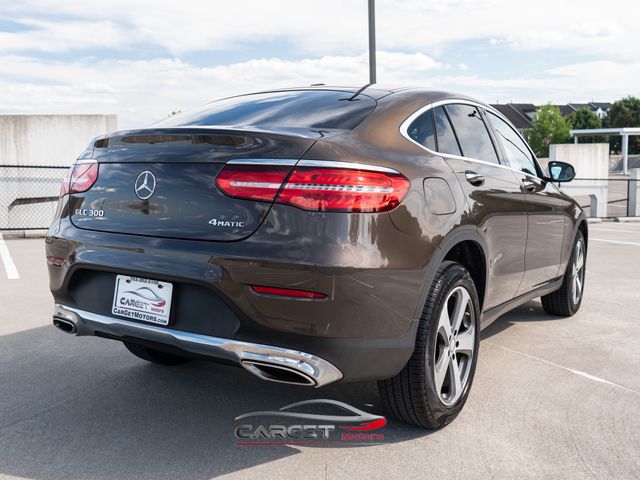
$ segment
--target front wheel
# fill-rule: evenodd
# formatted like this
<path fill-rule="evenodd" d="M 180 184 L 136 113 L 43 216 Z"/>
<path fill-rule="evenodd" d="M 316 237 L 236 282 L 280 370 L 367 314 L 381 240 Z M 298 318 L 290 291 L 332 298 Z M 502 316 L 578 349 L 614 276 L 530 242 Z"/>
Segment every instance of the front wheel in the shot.
<path fill-rule="evenodd" d="M 586 246 L 582 232 L 578 231 L 574 244 L 571 256 L 563 280 L 562 286 L 556 291 L 542 297 L 541 300 L 543 308 L 547 314 L 559 316 L 572 316 L 579 310 L 583 296 L 586 265 L 585 266 L 586 252 Z"/>
<path fill-rule="evenodd" d="M 448 424 L 458 415 L 467 399 L 475 372 L 479 343 L 479 323 L 480 309 L 476 289 L 468 271 L 459 263 L 447 261 L 439 267 L 426 301 L 417 331 L 415 350 L 404 369 L 395 377 L 378 383 L 383 402 L 388 412 L 402 421 L 427 428 L 441 428 Z"/>

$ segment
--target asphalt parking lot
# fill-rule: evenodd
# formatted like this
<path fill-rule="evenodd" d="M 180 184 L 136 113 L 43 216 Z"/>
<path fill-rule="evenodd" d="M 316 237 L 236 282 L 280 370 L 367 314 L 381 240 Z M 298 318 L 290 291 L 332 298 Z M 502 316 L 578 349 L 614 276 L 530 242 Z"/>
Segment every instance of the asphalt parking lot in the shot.
<path fill-rule="evenodd" d="M 11 261 L 0 262 L 0 478 L 55 479 L 205 479 L 221 476 L 244 478 L 427 478 L 554 478 L 639 479 L 640 473 L 640 223 L 604 223 L 591 225 L 585 296 L 581 311 L 570 320 L 545 315 L 538 301 L 530 303 L 496 321 L 483 335 L 476 377 L 467 406 L 455 422 L 439 432 L 426 431 L 392 421 L 384 428 L 385 444 L 355 447 L 235 446 L 234 417 L 245 412 L 276 409 L 301 399 L 320 398 L 341 400 L 374 413 L 384 413 L 374 384 L 340 384 L 316 390 L 258 381 L 239 368 L 199 362 L 169 368 L 148 364 L 128 353 L 120 343 L 96 338 L 67 336 L 51 326 L 52 299 L 49 295 L 42 239 L 3 240 L 16 270 L 12 276 Z"/>

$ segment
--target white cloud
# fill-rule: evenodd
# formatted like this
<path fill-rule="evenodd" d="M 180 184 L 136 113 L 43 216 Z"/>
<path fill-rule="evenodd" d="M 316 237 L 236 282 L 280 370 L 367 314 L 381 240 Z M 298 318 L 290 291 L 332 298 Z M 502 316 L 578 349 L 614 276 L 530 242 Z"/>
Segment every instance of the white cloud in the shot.
<path fill-rule="evenodd" d="M 223 96 L 274 88 L 322 83 L 338 85 L 364 85 L 368 73 L 367 54 L 353 56 L 331 56 L 293 61 L 276 58 L 255 60 L 206 68 L 198 67 L 179 59 L 162 59 L 133 61 L 115 60 L 87 60 L 69 63 L 46 61 L 15 55 L 0 57 L 0 97 L 1 113 L 118 113 L 121 128 L 144 126 L 167 115 L 171 111 L 188 109 Z M 614 99 L 632 93 L 640 74 L 640 63 L 617 63 L 613 61 L 573 64 L 531 77 L 509 78 L 482 78 L 461 69 L 452 70 L 423 54 L 379 52 L 381 68 L 378 74 L 381 83 L 396 85 L 419 85 L 462 92 L 488 102 L 531 101 L 535 103 Z"/>
<path fill-rule="evenodd" d="M 316 56 L 332 54 L 352 54 L 366 49 L 366 2 L 337 0 L 280 0 L 273 2 L 258 0 L 183 0 L 179 2 L 156 0 L 110 0 L 106 2 L 88 2 L 84 0 L 66 0 L 55 3 L 56 27 L 49 23 L 38 25 L 28 18 L 40 12 L 51 12 L 50 0 L 19 0 L 5 3 L 0 7 L 0 16 L 27 19 L 33 28 L 30 34 L 36 38 L 50 39 L 57 45 L 64 43 L 63 49 L 81 48 L 88 43 L 102 38 L 107 45 L 113 42 L 120 44 L 121 29 L 126 31 L 128 47 L 134 48 L 141 44 L 158 46 L 177 56 L 189 52 L 224 50 L 244 44 L 259 45 L 263 41 L 284 40 L 296 50 Z M 518 49 L 550 49 L 575 50 L 581 53 L 604 53 L 616 57 L 635 58 L 640 38 L 637 20 L 640 16 L 640 2 L 613 0 L 605 6 L 599 0 L 583 0 L 578 3 L 553 0 L 538 0 L 534 3 L 520 0 L 378 0 L 377 6 L 378 44 L 382 50 L 405 49 L 430 53 L 454 41 L 481 39 L 510 45 Z M 102 30 L 93 35 L 81 26 L 105 21 L 117 23 L 118 27 L 99 26 Z M 19 47 L 6 41 L 0 44 L 0 49 L 16 51 Z M 47 42 L 40 41 L 40 48 L 48 50 Z M 62 33 L 61 37 L 49 35 L 54 30 Z M 37 43 L 27 39 L 28 46 Z"/>
<path fill-rule="evenodd" d="M 16 55 L 0 57 L 0 68 L 5 78 L 0 79 L 0 104 L 3 108 L 1 113 L 91 113 L 101 112 L 118 113 L 121 127 L 141 126 L 163 117 L 173 110 L 184 110 L 223 96 L 264 89 L 320 83 L 350 85 L 361 85 L 366 83 L 368 72 L 367 54 L 354 56 L 332 56 L 294 61 L 279 59 L 262 59 L 207 68 L 197 67 L 178 59 L 159 59 L 139 61 L 105 60 L 67 63 L 46 61 Z M 378 75 L 398 83 L 422 83 L 441 68 L 440 64 L 424 54 L 409 54 L 380 52 L 379 57 L 382 66 Z"/>
<path fill-rule="evenodd" d="M 74 49 L 79 49 L 113 47 L 121 47 L 126 45 L 130 40 L 128 35 L 122 27 L 110 21 L 69 21 L 61 22 L 45 21 L 28 18 L 17 21 L 27 30 L 12 32 L 0 32 L 0 52 L 24 51 L 35 50 L 47 52 L 61 52 Z"/>
<path fill-rule="evenodd" d="M 54 113 L 103 112 L 118 113 L 121 127 L 145 125 L 175 110 L 183 110 L 222 96 L 263 89 L 316 83 L 362 85 L 367 82 L 366 31 L 366 2 L 359 0 L 279 0 L 273 3 L 262 0 L 207 1 L 119 0 L 100 1 L 62 0 L 52 9 L 50 0 L 14 0 L 0 3 L 0 19 L 9 20 L 23 28 L 0 33 L 0 113 Z M 388 84 L 414 84 L 463 92 L 486 101 L 558 102 L 614 99 L 627 94 L 639 94 L 640 62 L 638 55 L 640 2 L 611 2 L 605 7 L 597 0 L 576 2 L 503 0 L 377 0 L 378 80 Z M 273 57 L 202 67 L 186 60 L 215 51 L 226 58 L 249 47 L 259 50 L 264 43 L 283 46 Z M 501 60 L 486 49 L 512 48 L 523 59 L 515 69 L 502 66 L 498 71 L 516 73 L 479 76 L 472 66 L 480 59 L 488 64 Z M 527 63 L 533 50 L 544 52 L 561 51 L 564 58 L 589 58 L 588 62 L 566 60 L 567 65 L 545 72 Z M 458 41 L 470 41 L 474 48 L 449 59 L 442 53 Z"/>

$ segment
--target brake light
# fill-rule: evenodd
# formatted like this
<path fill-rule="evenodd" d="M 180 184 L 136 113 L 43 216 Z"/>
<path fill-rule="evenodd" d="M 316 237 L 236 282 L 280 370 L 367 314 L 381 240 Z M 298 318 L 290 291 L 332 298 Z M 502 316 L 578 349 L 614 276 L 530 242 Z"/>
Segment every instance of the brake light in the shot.
<path fill-rule="evenodd" d="M 227 164 L 215 180 L 218 186 L 226 195 L 254 200 L 273 201 L 283 204 L 289 204 L 306 210 L 317 211 L 348 212 L 382 212 L 391 210 L 400 204 L 409 189 L 410 183 L 404 176 L 393 170 L 379 167 L 338 162 L 302 161 L 286 179 L 289 168 L 276 167 L 268 165 L 239 165 Z"/>
<path fill-rule="evenodd" d="M 61 197 L 70 193 L 81 193 L 90 189 L 97 180 L 99 168 L 97 161 L 92 160 L 90 161 L 84 161 L 75 164 L 69 169 L 68 174 L 63 180 L 61 187 L 60 194 Z"/>
<path fill-rule="evenodd" d="M 227 164 L 219 174 L 216 179 L 216 183 L 221 190 L 226 194 L 233 197 L 272 202 L 289 172 L 291 167 L 282 167 L 270 165 L 266 166 L 238 164 L 239 165 Z"/>
<path fill-rule="evenodd" d="M 394 174 L 361 170 L 306 167 L 301 167 L 295 169 L 277 198 L 277 203 L 285 203 L 297 206 L 307 210 L 324 211 L 367 212 L 379 212 L 394 209 L 400 202 L 406 193 L 409 184 L 408 180 L 399 174 Z"/>

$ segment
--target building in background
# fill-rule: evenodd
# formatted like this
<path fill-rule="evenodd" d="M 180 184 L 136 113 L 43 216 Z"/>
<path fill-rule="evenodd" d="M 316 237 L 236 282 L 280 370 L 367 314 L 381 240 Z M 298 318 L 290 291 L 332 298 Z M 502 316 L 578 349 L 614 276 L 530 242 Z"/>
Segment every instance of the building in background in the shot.
<path fill-rule="evenodd" d="M 508 103 L 504 104 L 493 104 L 491 105 L 506 117 L 523 135 L 528 129 L 532 128 L 532 124 L 535 113 L 539 106 L 529 103 Z M 571 103 L 563 105 L 554 105 L 559 109 L 562 116 L 566 118 L 573 112 L 583 109 L 587 109 L 593 111 L 601 120 L 607 117 L 612 104 L 609 102 L 590 102 L 588 103 Z"/>

